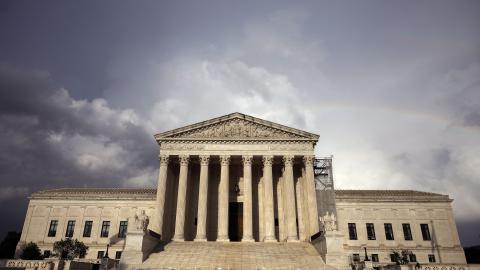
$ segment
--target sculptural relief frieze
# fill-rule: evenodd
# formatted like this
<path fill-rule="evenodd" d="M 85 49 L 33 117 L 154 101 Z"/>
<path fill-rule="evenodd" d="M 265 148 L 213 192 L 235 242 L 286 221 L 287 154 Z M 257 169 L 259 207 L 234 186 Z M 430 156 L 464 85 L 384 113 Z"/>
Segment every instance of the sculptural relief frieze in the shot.
<path fill-rule="evenodd" d="M 278 139 L 299 139 L 306 138 L 296 134 L 275 128 L 266 126 L 240 119 L 232 119 L 227 121 L 218 123 L 192 130 L 186 131 L 172 136 L 169 138 L 217 138 L 240 139 L 248 139 L 250 138 L 263 139 L 273 138 Z"/>

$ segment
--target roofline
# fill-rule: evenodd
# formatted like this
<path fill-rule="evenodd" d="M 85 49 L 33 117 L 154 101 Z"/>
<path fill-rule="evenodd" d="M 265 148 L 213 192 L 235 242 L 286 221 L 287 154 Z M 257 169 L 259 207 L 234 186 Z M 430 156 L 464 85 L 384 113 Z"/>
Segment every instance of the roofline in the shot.
<path fill-rule="evenodd" d="M 430 192 L 425 191 L 409 190 L 335 190 L 335 197 L 340 201 L 370 202 L 400 201 L 405 202 L 454 202 L 448 195 Z M 399 195 L 393 194 L 359 194 L 363 191 L 364 192 L 412 192 L 412 194 Z M 338 194 L 343 191 L 359 192 L 357 194 Z"/>
<path fill-rule="evenodd" d="M 435 196 L 449 196 L 446 194 L 438 193 L 426 191 L 419 190 L 405 189 L 335 189 L 335 191 L 343 192 L 341 191 L 350 192 L 348 191 L 357 192 L 418 192 L 423 193 L 428 196 L 428 195 Z"/>
<path fill-rule="evenodd" d="M 58 188 L 56 189 L 52 189 L 42 190 L 31 193 L 28 197 L 30 200 L 41 199 L 39 200 L 54 199 L 77 200 L 93 199 L 100 200 L 116 200 L 121 199 L 144 200 L 149 200 L 150 197 L 156 197 L 156 188 Z"/>
<path fill-rule="evenodd" d="M 318 141 L 320 135 L 301 130 L 276 123 L 273 122 L 237 112 L 225 115 L 206 120 L 171 130 L 160 133 L 155 134 L 154 137 L 159 144 L 164 139 L 171 140 L 175 138 L 166 138 L 169 136 L 177 133 L 189 131 L 206 125 L 210 125 L 218 123 L 225 120 L 234 119 L 242 119 L 256 123 L 287 131 L 305 136 L 310 138 L 306 138 L 303 140 L 310 141 Z M 284 141 L 295 140 L 299 140 L 298 138 L 296 139 L 281 139 Z M 272 139 L 254 139 L 257 140 L 263 140 L 268 141 Z"/>

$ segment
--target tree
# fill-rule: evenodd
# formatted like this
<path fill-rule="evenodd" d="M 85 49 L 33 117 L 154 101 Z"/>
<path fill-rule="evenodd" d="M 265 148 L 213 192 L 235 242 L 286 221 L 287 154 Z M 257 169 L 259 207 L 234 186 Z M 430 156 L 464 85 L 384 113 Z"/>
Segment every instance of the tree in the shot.
<path fill-rule="evenodd" d="M 83 242 L 76 240 L 78 239 L 73 240 L 69 238 L 66 238 L 68 239 L 57 241 L 55 242 L 53 248 L 56 257 L 57 256 L 61 258 L 59 259 L 64 259 L 71 260 L 77 257 L 83 257 L 85 256 L 88 249 L 88 248 Z"/>
<path fill-rule="evenodd" d="M 24 248 L 20 257 L 21 259 L 26 260 L 39 260 L 43 259 L 41 252 L 37 244 L 32 242 L 29 242 Z"/>
<path fill-rule="evenodd" d="M 16 246 L 20 239 L 20 234 L 12 231 L 13 232 L 8 232 L 8 233 L 4 239 L 0 244 L 0 259 L 9 259 L 14 257 Z"/>
<path fill-rule="evenodd" d="M 392 253 L 393 261 L 397 263 L 397 265 L 403 264 L 401 265 L 408 264 L 409 260 L 409 255 L 413 253 L 412 252 L 408 250 L 403 250 L 399 251 L 393 250 Z"/>

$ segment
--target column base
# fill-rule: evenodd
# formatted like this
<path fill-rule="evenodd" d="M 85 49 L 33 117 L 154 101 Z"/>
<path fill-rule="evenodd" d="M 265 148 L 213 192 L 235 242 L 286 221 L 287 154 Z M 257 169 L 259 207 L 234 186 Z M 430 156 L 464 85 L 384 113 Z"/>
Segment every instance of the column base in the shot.
<path fill-rule="evenodd" d="M 218 237 L 216 241 L 219 242 L 230 242 L 230 239 L 227 237 Z"/>
<path fill-rule="evenodd" d="M 300 242 L 300 240 L 296 237 L 289 237 L 285 240 L 288 242 Z"/>
<path fill-rule="evenodd" d="M 174 239 L 173 237 L 172 241 L 177 242 L 185 242 L 185 239 L 182 237 L 175 237 L 174 235 Z"/>
<path fill-rule="evenodd" d="M 264 242 L 278 242 L 276 238 L 274 237 L 266 237 L 264 240 Z"/>
<path fill-rule="evenodd" d="M 252 238 L 242 238 L 241 242 L 254 242 L 256 241 Z"/>
<path fill-rule="evenodd" d="M 196 238 L 195 237 L 194 242 L 205 242 L 208 240 L 205 238 Z"/>

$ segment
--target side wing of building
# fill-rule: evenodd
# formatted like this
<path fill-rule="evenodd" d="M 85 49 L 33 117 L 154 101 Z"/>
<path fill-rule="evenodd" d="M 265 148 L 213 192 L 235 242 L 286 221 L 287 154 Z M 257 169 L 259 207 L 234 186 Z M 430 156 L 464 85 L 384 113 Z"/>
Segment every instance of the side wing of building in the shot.
<path fill-rule="evenodd" d="M 52 252 L 54 242 L 69 237 L 83 241 L 89 248 L 86 258 L 94 259 L 105 254 L 108 244 L 110 244 L 109 254 L 110 258 L 119 257 L 124 246 L 126 229 L 128 225 L 128 218 L 132 217 L 141 210 L 145 210 L 148 217 L 154 214 L 156 190 L 152 189 L 53 189 L 34 193 L 28 198 L 30 199 L 27 211 L 20 241 L 17 247 L 16 257 L 20 256 L 22 248 L 26 243 L 35 242 L 46 256 Z"/>
<path fill-rule="evenodd" d="M 446 195 L 424 192 L 404 190 L 335 190 L 339 230 L 345 234 L 344 249 L 352 261 L 359 257 L 363 260 L 364 256 L 364 247 L 366 247 L 369 255 L 375 257 L 381 263 L 391 263 L 391 257 L 392 251 L 408 250 L 412 252 L 411 258 L 421 263 L 455 263 L 462 264 L 466 263 L 464 252 L 459 239 L 457 229 L 451 204 L 453 200 Z"/>
<path fill-rule="evenodd" d="M 421 263 L 466 263 L 464 253 L 460 243 L 451 205 L 452 200 L 446 195 L 415 191 L 392 190 L 388 191 L 374 190 L 335 190 L 338 230 L 344 234 L 344 250 L 352 261 L 357 257 L 363 258 L 365 246 L 370 257 L 374 254 L 380 264 L 391 263 L 390 255 L 393 250 L 407 249 L 411 251 L 417 261 Z M 126 232 L 127 220 L 143 209 L 148 216 L 153 218 L 156 208 L 156 189 L 53 189 L 34 193 L 28 198 L 30 199 L 20 241 L 17 248 L 17 258 L 23 245 L 34 241 L 44 253 L 52 252 L 54 242 L 69 237 L 83 241 L 89 248 L 86 259 L 94 259 L 103 255 L 110 243 L 109 258 L 119 257 L 124 247 L 124 236 L 122 232 Z"/>

